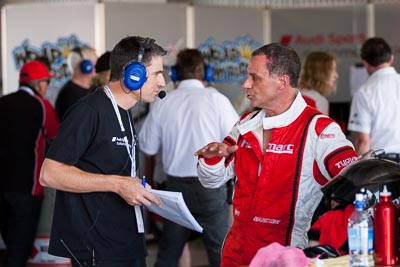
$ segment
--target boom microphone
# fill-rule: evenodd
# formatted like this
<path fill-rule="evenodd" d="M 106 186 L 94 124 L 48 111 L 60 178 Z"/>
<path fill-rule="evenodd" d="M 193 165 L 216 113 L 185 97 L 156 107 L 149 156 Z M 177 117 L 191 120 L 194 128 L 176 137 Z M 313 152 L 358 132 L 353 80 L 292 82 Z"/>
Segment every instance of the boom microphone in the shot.
<path fill-rule="evenodd" d="M 164 91 L 160 91 L 157 96 L 161 99 L 162 99 L 166 96 L 166 92 Z"/>

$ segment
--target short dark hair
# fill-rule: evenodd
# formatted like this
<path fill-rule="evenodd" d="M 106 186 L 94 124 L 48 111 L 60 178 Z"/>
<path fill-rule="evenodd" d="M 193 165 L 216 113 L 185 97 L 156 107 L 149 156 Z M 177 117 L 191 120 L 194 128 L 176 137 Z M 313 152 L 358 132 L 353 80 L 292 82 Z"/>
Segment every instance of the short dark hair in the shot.
<path fill-rule="evenodd" d="M 300 59 L 297 53 L 291 47 L 277 43 L 272 43 L 263 46 L 252 52 L 252 56 L 265 55 L 271 61 L 268 62 L 266 67 L 270 74 L 283 75 L 288 75 L 290 79 L 290 85 L 293 87 L 297 87 L 301 69 L 301 64 Z"/>
<path fill-rule="evenodd" d="M 375 38 L 370 38 L 365 41 L 362 46 L 361 51 L 361 58 L 367 62 L 370 66 L 376 67 L 384 63 L 385 63 L 389 62 L 392 54 L 392 51 L 390 47 L 384 39 L 379 37 L 373 37 Z"/>
<path fill-rule="evenodd" d="M 181 80 L 191 79 L 204 80 L 205 74 L 205 63 L 204 58 L 201 52 L 197 49 L 182 49 L 177 55 L 176 63 L 174 67 L 175 67 L 178 76 L 178 80 L 183 81 Z"/>
<path fill-rule="evenodd" d="M 115 46 L 111 52 L 110 59 L 110 81 L 119 81 L 122 77 L 122 72 L 125 66 L 129 63 L 133 61 L 137 61 L 138 59 L 139 50 L 142 48 L 144 50 L 143 57 L 141 60 L 141 63 L 146 66 L 150 63 L 153 57 L 159 56 L 163 56 L 168 52 L 156 43 L 154 39 L 144 37 L 136 36 L 129 36 L 124 38 Z"/>

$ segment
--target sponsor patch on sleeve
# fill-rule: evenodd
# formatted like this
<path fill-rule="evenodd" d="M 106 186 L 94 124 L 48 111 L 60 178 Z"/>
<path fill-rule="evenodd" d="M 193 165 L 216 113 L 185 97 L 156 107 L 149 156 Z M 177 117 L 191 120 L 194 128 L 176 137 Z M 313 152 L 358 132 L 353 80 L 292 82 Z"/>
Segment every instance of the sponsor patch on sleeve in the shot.
<path fill-rule="evenodd" d="M 326 169 L 327 169 L 331 177 L 333 177 L 337 175 L 342 169 L 354 162 L 358 160 L 358 156 L 354 150 L 350 147 L 344 147 L 336 150 L 326 157 L 325 162 Z"/>

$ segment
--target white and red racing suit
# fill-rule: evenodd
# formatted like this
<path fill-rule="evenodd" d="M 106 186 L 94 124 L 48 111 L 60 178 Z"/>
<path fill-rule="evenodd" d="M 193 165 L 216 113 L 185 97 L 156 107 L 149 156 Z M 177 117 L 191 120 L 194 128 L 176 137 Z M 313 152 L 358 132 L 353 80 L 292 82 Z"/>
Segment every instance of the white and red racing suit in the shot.
<path fill-rule="evenodd" d="M 338 124 L 315 109 L 308 106 L 299 93 L 289 110 L 277 116 L 267 118 L 263 110 L 253 112 L 243 116 L 224 140 L 227 145 L 238 145 L 238 151 L 225 158 L 218 157 L 206 159 L 200 156 L 198 164 L 198 175 L 204 187 L 215 188 L 232 178 L 237 177 L 233 201 L 234 221 L 227 235 L 223 250 L 221 266 L 229 266 L 248 265 L 258 250 L 274 242 L 289 246 L 303 248 L 308 244 L 307 235 L 313 214 L 322 197 L 321 187 L 339 172 L 343 168 L 358 159 L 351 142 L 346 139 Z M 273 130 L 265 152 L 262 152 L 263 130 Z"/>

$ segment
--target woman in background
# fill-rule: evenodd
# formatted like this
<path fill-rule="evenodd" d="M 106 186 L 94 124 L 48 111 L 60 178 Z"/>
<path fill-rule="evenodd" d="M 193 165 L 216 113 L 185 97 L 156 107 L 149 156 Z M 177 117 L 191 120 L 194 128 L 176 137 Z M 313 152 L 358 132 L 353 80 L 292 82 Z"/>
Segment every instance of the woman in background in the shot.
<path fill-rule="evenodd" d="M 299 82 L 300 91 L 307 104 L 317 109 L 323 113 L 329 116 L 329 102 L 327 97 L 336 91 L 336 83 L 339 76 L 337 72 L 337 58 L 331 53 L 319 51 L 309 53 L 303 64 Z"/>

